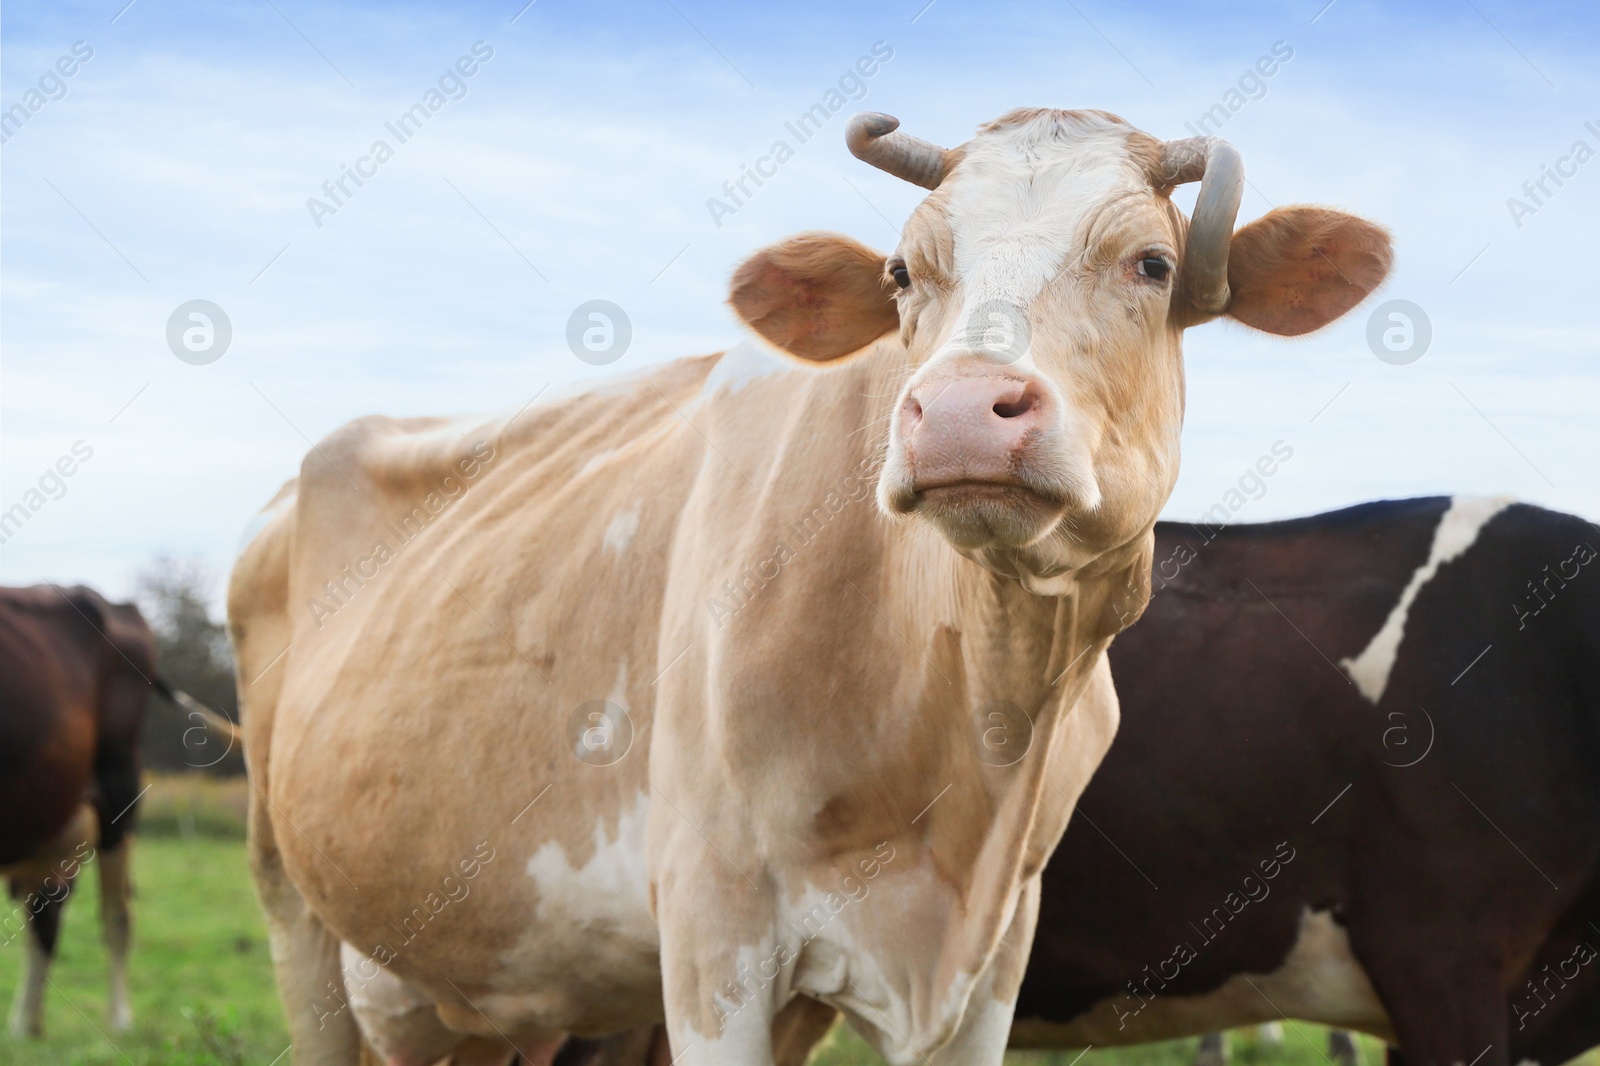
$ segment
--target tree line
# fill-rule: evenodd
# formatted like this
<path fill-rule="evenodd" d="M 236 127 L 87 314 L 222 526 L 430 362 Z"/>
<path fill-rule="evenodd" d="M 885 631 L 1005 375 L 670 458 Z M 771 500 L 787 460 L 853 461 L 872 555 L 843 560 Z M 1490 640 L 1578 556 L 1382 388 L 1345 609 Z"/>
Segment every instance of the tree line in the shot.
<path fill-rule="evenodd" d="M 156 636 L 161 674 L 171 685 L 237 722 L 238 705 L 231 648 L 224 622 L 213 615 L 210 604 L 211 580 L 198 561 L 159 556 L 137 576 L 135 598 Z M 213 738 L 207 746 L 196 748 L 197 733 L 186 747 L 185 734 L 196 725 L 184 711 L 164 704 L 160 696 L 153 696 L 147 713 L 143 740 L 146 769 L 178 772 L 200 770 L 223 777 L 244 774 L 244 762 L 237 748 L 213 763 L 221 751 Z"/>

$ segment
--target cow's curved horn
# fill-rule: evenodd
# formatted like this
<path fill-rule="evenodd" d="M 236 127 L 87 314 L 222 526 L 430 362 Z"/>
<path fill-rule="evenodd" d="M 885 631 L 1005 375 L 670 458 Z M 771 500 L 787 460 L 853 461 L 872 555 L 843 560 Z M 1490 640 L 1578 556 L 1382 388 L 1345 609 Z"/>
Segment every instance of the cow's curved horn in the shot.
<path fill-rule="evenodd" d="M 1244 176 L 1242 160 L 1236 148 L 1220 138 L 1198 137 L 1164 142 L 1159 173 L 1152 176 L 1158 184 L 1172 185 L 1201 180 L 1201 186 L 1190 224 L 1182 281 L 1192 304 L 1205 313 L 1218 314 L 1226 309 L 1231 298 L 1228 282 L 1228 255 L 1236 217 L 1241 201 Z"/>
<path fill-rule="evenodd" d="M 847 126 L 846 139 L 849 150 L 858 158 L 888 173 L 928 189 L 937 189 L 947 172 L 945 149 L 932 143 L 898 131 L 899 120 L 887 114 L 864 111 L 853 116 Z"/>

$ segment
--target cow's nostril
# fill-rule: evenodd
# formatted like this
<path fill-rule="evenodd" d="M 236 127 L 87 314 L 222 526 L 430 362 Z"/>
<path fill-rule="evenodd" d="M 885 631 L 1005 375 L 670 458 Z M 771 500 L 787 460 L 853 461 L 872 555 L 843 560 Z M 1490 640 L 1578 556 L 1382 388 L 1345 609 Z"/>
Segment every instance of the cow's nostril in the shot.
<path fill-rule="evenodd" d="M 902 416 L 908 428 L 914 426 L 919 423 L 923 415 L 923 408 L 920 402 L 914 397 L 908 397 Z"/>
<path fill-rule="evenodd" d="M 1002 418 L 1008 419 L 1018 417 L 1027 413 L 1034 407 L 1035 398 L 1032 389 L 1025 389 L 1020 396 L 1013 400 L 1000 401 L 994 404 L 992 409 L 995 414 Z"/>

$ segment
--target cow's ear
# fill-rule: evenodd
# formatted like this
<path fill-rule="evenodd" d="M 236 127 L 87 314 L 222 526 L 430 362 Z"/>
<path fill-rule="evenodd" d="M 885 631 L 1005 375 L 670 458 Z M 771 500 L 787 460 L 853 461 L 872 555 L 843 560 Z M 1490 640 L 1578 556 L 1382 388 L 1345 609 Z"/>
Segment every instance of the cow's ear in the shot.
<path fill-rule="evenodd" d="M 884 276 L 884 256 L 855 241 L 836 234 L 806 232 L 758 252 L 734 271 L 729 302 L 740 318 L 764 338 L 795 357 L 812 362 L 828 362 L 849 355 L 898 327 L 898 316 L 891 283 Z"/>
<path fill-rule="evenodd" d="M 1232 295 L 1226 314 L 1248 326 L 1274 334 L 1292 336 L 1311 332 L 1338 319 L 1372 292 L 1388 274 L 1393 259 L 1389 232 L 1372 222 L 1328 208 L 1309 206 L 1279 207 L 1234 233 L 1229 247 L 1228 280 Z"/>

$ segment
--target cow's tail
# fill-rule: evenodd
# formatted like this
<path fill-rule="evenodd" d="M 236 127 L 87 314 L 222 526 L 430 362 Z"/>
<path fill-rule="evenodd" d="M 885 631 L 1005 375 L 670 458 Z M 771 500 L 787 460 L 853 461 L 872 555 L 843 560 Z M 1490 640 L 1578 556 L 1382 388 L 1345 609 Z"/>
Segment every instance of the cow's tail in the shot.
<path fill-rule="evenodd" d="M 230 747 L 237 745 L 243 749 L 243 735 L 238 726 L 222 714 L 205 705 L 187 693 L 170 685 L 166 680 L 158 675 L 151 683 L 157 693 L 176 706 L 199 718 L 205 725 L 227 740 Z"/>

